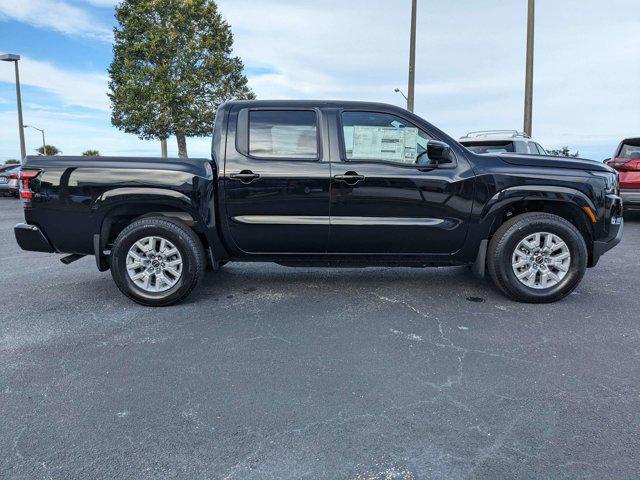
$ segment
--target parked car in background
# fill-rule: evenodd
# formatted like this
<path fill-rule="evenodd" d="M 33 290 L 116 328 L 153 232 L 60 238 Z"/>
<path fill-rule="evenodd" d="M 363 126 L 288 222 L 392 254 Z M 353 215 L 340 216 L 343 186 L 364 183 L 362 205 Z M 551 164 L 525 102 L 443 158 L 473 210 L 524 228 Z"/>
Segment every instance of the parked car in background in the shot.
<path fill-rule="evenodd" d="M 11 165 L 11 168 L 0 171 L 0 196 L 18 196 L 19 188 L 19 178 L 20 166 Z"/>
<path fill-rule="evenodd" d="M 628 209 L 640 209 L 640 137 L 624 139 L 617 148 L 612 159 L 606 163 L 619 172 L 620 194 L 623 200 L 624 207 Z"/>
<path fill-rule="evenodd" d="M 459 142 L 474 153 L 481 154 L 518 153 L 537 155 L 548 155 L 544 148 L 537 142 L 531 139 L 527 134 L 513 130 L 487 130 L 483 131 L 468 132 L 464 137 L 459 139 Z"/>

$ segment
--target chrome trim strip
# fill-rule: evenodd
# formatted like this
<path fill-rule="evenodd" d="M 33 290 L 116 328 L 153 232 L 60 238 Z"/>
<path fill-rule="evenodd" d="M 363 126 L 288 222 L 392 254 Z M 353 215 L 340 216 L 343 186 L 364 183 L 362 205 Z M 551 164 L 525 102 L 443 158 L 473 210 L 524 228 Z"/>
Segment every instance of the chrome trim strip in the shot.
<path fill-rule="evenodd" d="M 372 225 L 408 226 L 435 226 L 444 223 L 444 219 L 428 218 L 387 217 L 369 217 L 347 216 L 331 216 L 330 221 L 331 225 L 357 225 L 361 226 Z"/>
<path fill-rule="evenodd" d="M 288 216 L 266 215 L 247 215 L 233 217 L 233 221 L 246 224 L 298 225 L 322 225 L 363 226 L 372 225 L 407 226 L 436 226 L 445 223 L 445 219 L 427 218 L 380 217 L 337 216 Z"/>
<path fill-rule="evenodd" d="M 625 204 L 629 204 L 634 203 L 632 204 L 640 203 L 640 190 L 632 189 L 620 189 L 620 196 Z"/>
<path fill-rule="evenodd" d="M 245 224 L 261 224 L 284 225 L 330 225 L 330 220 L 329 216 L 288 216 L 266 215 L 247 215 L 233 217 L 233 220 Z"/>

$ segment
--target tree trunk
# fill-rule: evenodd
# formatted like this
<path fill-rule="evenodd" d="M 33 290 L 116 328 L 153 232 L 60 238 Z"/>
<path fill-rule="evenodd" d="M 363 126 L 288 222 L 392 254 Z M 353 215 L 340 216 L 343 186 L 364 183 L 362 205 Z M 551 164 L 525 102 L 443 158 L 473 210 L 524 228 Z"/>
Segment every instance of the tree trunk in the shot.
<path fill-rule="evenodd" d="M 161 156 L 162 158 L 166 158 L 168 157 L 167 144 L 167 139 L 162 139 L 161 142 Z"/>
<path fill-rule="evenodd" d="M 184 134 L 180 133 L 176 133 L 176 137 L 178 148 L 178 154 L 180 158 L 188 158 L 187 149 L 186 138 Z"/>

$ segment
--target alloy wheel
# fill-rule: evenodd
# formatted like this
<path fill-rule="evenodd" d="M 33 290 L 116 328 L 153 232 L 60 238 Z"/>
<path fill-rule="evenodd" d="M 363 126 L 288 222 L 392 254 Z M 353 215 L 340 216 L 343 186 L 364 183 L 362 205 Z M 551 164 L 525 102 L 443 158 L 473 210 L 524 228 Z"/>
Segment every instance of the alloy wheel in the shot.
<path fill-rule="evenodd" d="M 165 291 L 173 287 L 178 281 L 182 275 L 183 263 L 182 256 L 173 243 L 166 239 L 158 236 L 149 236 L 136 241 L 129 249 L 126 259 L 126 268 L 130 279 L 134 282 L 136 286 L 147 292 L 156 293 Z"/>
<path fill-rule="evenodd" d="M 516 277 L 522 284 L 535 289 L 544 289 L 553 287 L 562 281 L 567 274 L 571 263 L 571 256 L 568 246 L 559 236 L 548 232 L 536 232 L 525 237 L 517 244 L 512 255 L 512 268 Z"/>

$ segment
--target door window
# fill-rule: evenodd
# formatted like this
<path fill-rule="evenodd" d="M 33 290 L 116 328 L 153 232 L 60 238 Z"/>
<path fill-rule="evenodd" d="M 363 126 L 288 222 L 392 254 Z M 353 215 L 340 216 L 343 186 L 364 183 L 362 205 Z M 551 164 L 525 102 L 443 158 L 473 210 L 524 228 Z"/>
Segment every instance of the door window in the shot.
<path fill-rule="evenodd" d="M 423 165 L 431 163 L 426 155 L 429 136 L 410 122 L 391 114 L 371 112 L 344 112 L 342 116 L 344 148 L 345 155 L 347 160 L 360 160 L 395 163 L 409 165 Z"/>
<path fill-rule="evenodd" d="M 535 155 L 539 155 L 539 150 L 538 152 L 537 147 L 534 142 L 529 141 L 528 143 L 527 141 L 528 153 Z"/>
<path fill-rule="evenodd" d="M 466 141 L 462 144 L 475 154 L 497 154 L 502 153 L 515 152 L 514 142 L 510 141 L 488 141 L 480 141 L 472 142 Z"/>
<path fill-rule="evenodd" d="M 249 154 L 258 158 L 273 159 L 318 159 L 318 151 L 317 119 L 315 111 L 275 110 L 254 110 L 249 113 Z"/>
<path fill-rule="evenodd" d="M 532 152 L 528 149 L 528 142 L 519 140 L 513 142 L 515 146 L 515 152 L 518 153 L 528 154 Z"/>

